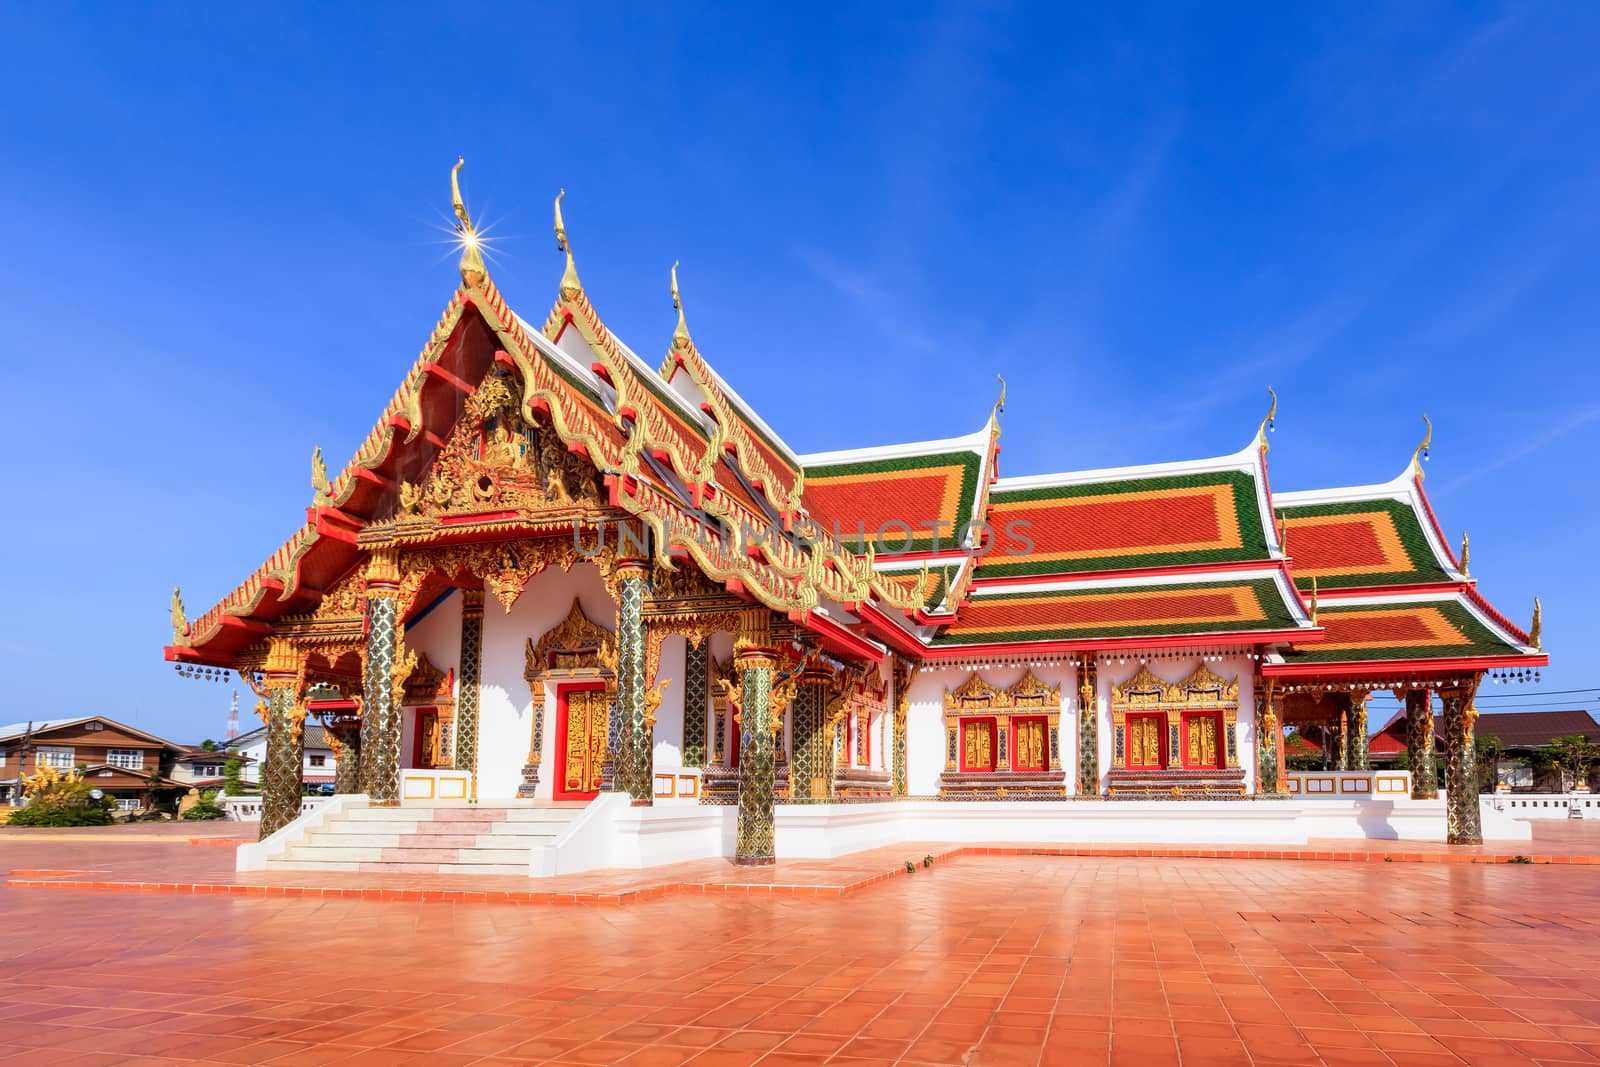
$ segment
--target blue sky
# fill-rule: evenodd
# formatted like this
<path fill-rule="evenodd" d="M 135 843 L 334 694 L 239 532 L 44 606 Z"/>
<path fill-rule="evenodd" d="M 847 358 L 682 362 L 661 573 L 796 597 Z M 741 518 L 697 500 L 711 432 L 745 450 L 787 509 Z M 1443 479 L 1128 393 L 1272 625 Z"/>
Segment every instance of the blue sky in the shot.
<path fill-rule="evenodd" d="M 0 197 L 12 222 L 12 253 L 0 259 L 11 455 L 0 721 L 102 711 L 185 741 L 221 733 L 228 688 L 178 680 L 160 657 L 175 582 L 196 615 L 238 583 L 302 521 L 313 444 L 340 466 L 371 426 L 450 296 L 448 168 L 462 152 L 468 204 L 494 225 L 496 281 L 526 317 L 543 317 L 560 275 L 549 204 L 559 186 L 584 285 L 611 327 L 650 360 L 665 351 L 674 321 L 666 274 L 676 258 L 696 342 L 799 451 L 958 435 L 982 424 L 1002 371 L 1011 382 L 1001 470 L 1016 474 L 1199 457 L 1237 450 L 1262 418 L 1269 383 L 1282 398 L 1270 462 L 1277 490 L 1387 481 L 1406 464 L 1427 411 L 1437 426 L 1427 485 L 1450 537 L 1471 531 L 1473 569 L 1490 599 L 1519 621 L 1544 597 L 1548 690 L 1600 685 L 1593 551 L 1598 524 L 1600 143 L 1592 134 L 1600 8 L 1422 4 L 1111 7 L 814 5 L 784 11 L 578 5 L 495 15 L 486 5 L 365 8 L 212 5 L 10 5 L 0 17 L 9 61 L 0 75 Z"/>

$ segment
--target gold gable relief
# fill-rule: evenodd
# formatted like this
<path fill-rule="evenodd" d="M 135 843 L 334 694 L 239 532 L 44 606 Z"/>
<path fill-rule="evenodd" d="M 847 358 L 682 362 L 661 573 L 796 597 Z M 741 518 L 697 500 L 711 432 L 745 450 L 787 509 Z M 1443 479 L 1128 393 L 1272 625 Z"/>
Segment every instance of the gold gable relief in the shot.
<path fill-rule="evenodd" d="M 613 672 L 617 660 L 616 637 L 612 631 L 588 619 L 578 599 L 574 599 L 571 609 L 563 621 L 545 633 L 536 644 L 531 638 L 526 642 L 525 659 L 525 679 L 531 683 L 541 678 L 549 671 L 602 674 Z"/>
<path fill-rule="evenodd" d="M 403 704 L 410 706 L 421 705 L 438 706 L 454 706 L 454 679 L 453 672 L 440 671 L 425 655 L 419 655 L 417 665 L 405 681 Z"/>
<path fill-rule="evenodd" d="M 989 709 L 1003 707 L 1007 704 L 1005 693 L 986 681 L 975 672 L 968 680 L 955 689 L 946 691 L 945 706 L 948 711 L 967 711 Z"/>
<path fill-rule="evenodd" d="M 1048 686 L 1030 670 L 1017 682 L 1003 691 L 975 673 L 957 688 L 946 691 L 945 706 L 947 712 L 956 713 L 994 710 L 1007 712 L 1035 710 L 1057 712 L 1060 707 L 1060 686 Z"/>
<path fill-rule="evenodd" d="M 523 418 L 516 380 L 506 372 L 492 372 L 465 403 L 463 414 L 422 484 L 402 483 L 398 512 L 401 518 L 501 510 L 546 511 L 600 505 L 604 498 L 596 470 L 565 447 L 546 416 L 535 412 L 531 421 Z"/>
<path fill-rule="evenodd" d="M 1236 707 L 1238 703 L 1238 678 L 1230 680 L 1218 676 L 1202 663 L 1197 670 L 1179 682 L 1171 683 L 1157 676 L 1145 665 L 1127 681 L 1113 688 L 1111 707 L 1116 710 L 1139 708 L 1217 708 Z"/>

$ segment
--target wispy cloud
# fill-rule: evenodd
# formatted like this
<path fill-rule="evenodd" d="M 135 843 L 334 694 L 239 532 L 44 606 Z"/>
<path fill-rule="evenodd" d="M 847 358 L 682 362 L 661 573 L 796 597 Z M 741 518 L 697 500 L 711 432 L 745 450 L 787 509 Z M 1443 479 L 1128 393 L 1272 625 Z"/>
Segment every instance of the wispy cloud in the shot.
<path fill-rule="evenodd" d="M 1461 487 L 1534 454 L 1590 424 L 1600 420 L 1600 404 L 1588 408 L 1552 427 L 1543 433 L 1504 453 L 1487 463 L 1439 485 L 1436 492 L 1442 494 Z"/>
<path fill-rule="evenodd" d="M 922 317 L 913 309 L 906 308 L 895 292 L 883 284 L 875 272 L 848 266 L 819 248 L 806 246 L 794 249 L 796 258 L 821 280 L 847 300 L 873 328 L 885 337 L 919 353 L 929 353 L 940 347 L 949 347 L 924 328 Z"/>

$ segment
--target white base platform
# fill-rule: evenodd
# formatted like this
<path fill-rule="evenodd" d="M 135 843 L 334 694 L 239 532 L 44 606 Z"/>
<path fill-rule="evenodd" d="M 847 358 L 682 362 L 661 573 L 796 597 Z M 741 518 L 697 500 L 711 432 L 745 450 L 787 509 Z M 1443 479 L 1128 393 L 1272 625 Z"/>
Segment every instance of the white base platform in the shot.
<path fill-rule="evenodd" d="M 1445 801 L 1326 799 L 1299 801 L 1181 801 L 943 802 L 927 800 L 776 806 L 776 853 L 783 858 L 831 858 L 866 849 L 913 841 L 965 844 L 1067 844 L 1306 845 L 1311 838 L 1435 841 L 1445 840 Z M 529 873 L 536 878 L 610 867 L 639 868 L 733 854 L 737 812 L 733 806 L 663 805 L 633 808 L 626 796 L 607 794 L 595 800 L 554 844 L 536 852 Z M 1485 840 L 1524 841 L 1532 839 L 1531 824 L 1493 806 L 1487 796 L 1481 806 Z"/>

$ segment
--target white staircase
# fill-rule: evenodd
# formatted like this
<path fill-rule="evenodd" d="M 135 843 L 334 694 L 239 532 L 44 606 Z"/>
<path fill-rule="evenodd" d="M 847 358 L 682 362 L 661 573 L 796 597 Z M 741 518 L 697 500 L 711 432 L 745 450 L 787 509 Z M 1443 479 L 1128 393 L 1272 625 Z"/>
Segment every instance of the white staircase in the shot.
<path fill-rule="evenodd" d="M 342 871 L 429 874 L 498 874 L 527 876 L 533 850 L 550 845 L 584 809 L 586 805 L 499 801 L 490 804 L 386 807 L 347 806 L 265 861 L 267 870 Z"/>

